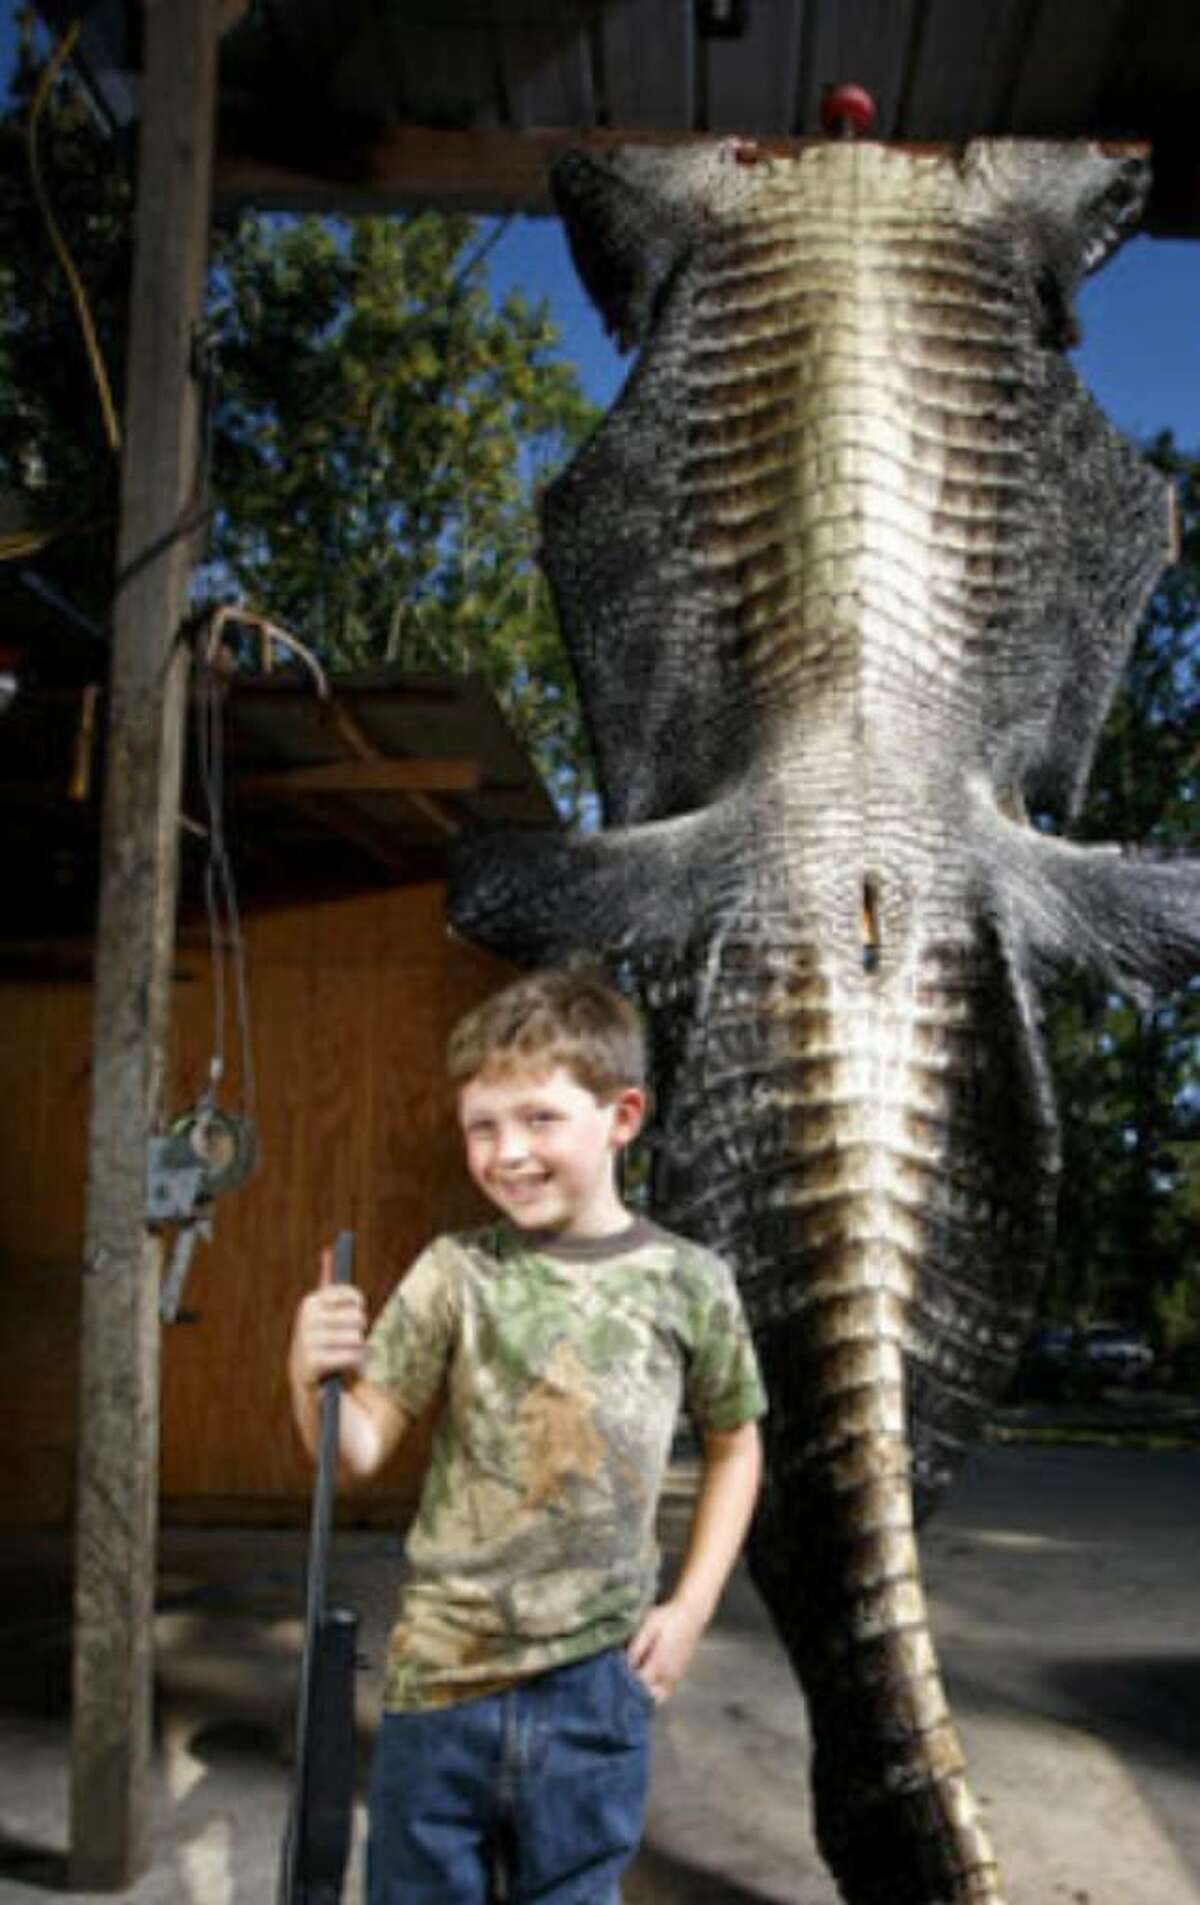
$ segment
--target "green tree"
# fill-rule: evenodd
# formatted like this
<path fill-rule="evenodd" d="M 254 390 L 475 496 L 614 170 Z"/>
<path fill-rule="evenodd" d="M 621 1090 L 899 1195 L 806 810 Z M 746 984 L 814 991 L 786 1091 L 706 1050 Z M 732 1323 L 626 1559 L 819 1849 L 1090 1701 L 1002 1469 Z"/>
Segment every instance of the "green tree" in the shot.
<path fill-rule="evenodd" d="M 1200 983 L 1147 1007 L 1111 995 L 1098 980 L 1076 977 L 1058 989 L 1047 1020 L 1063 1125 L 1064 1171 L 1057 1249 L 1044 1303 L 1058 1316 L 1112 1314 L 1158 1332 L 1168 1292 L 1187 1290 L 1197 1277 L 1196 1217 L 1200 1191 Z M 1180 455 L 1166 433 L 1150 445 L 1150 455 L 1176 484 L 1181 534 L 1180 560 L 1166 572 L 1152 599 L 1100 745 L 1077 836 L 1169 851 L 1196 849 L 1200 794 L 1200 750 L 1196 718 L 1200 692 L 1200 457 Z"/>
<path fill-rule="evenodd" d="M 213 550 L 217 565 L 257 607 L 301 634 L 339 667 L 389 661 L 409 669 L 474 669 L 483 672 L 568 808 L 576 807 L 587 784 L 578 704 L 536 558 L 538 488 L 592 427 L 596 415 L 567 366 L 554 360 L 556 333 L 544 307 L 511 295 L 497 311 L 488 302 L 472 221 L 425 213 L 393 219 L 245 219 L 217 251 L 210 324 L 217 398 L 212 487 L 219 504 Z"/>

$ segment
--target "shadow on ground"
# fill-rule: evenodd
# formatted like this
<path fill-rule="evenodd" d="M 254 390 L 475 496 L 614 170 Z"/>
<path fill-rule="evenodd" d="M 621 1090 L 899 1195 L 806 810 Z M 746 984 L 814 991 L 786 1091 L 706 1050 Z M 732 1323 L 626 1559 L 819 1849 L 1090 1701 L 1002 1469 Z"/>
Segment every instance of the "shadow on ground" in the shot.
<path fill-rule="evenodd" d="M 65 1716 L 70 1707 L 72 1590 L 69 1574 L 62 1556 L 54 1555 L 44 1564 L 5 1569 L 0 1575 L 0 1682 L 3 1712 L 34 1718 Z"/>
<path fill-rule="evenodd" d="M 940 1646 L 977 1793 L 1000 1853 L 1010 1905 L 1200 1905 L 1200 1839 L 1194 1798 L 1200 1759 L 1200 1649 L 1193 1653 L 1200 1467 L 1191 1453 L 1005 1447 L 980 1450 L 924 1543 Z M 292 1706 L 302 1609 L 303 1537 L 282 1531 L 164 1531 L 156 1630 L 157 1692 L 151 1865 L 124 1897 L 133 1905 L 262 1905 L 274 1897 L 290 1781 Z M 626 1905 L 836 1905 L 837 1893 L 814 1848 L 806 1782 L 810 1744 L 803 1701 L 745 1572 L 738 1572 L 685 1685 L 658 1718 L 655 1772 L 645 1843 L 626 1881 Z M 67 1891 L 70 1544 L 19 1535 L 0 1552 L 0 1893 L 5 1905 L 33 1905 Z M 396 1541 L 365 1530 L 337 1535 L 337 1597 L 358 1610 L 364 1655 L 359 1711 L 360 1797 L 377 1715 L 379 1676 L 394 1603 Z M 684 1474 L 667 1506 L 666 1548 L 678 1552 L 689 1509 Z M 361 1804 L 345 1897 L 357 1899 L 362 1849 Z"/>
<path fill-rule="evenodd" d="M 1193 1778 L 1200 1774 L 1200 1654 L 1164 1655 L 1145 1657 L 1074 1658 L 1053 1662 L 1046 1677 L 1066 1695 L 1095 1731 L 1137 1741 L 1139 1754 L 1184 1762 L 1183 1769 Z"/>
<path fill-rule="evenodd" d="M 644 1845 L 624 1885 L 624 1905 L 774 1905 L 778 1895 L 744 1887 L 724 1874 L 718 1874 L 674 1856 Z"/>
<path fill-rule="evenodd" d="M 51 1893 L 65 1893 L 68 1888 L 68 1868 L 66 1854 L 59 1850 L 23 1842 L 0 1831 L 0 1878 Z"/>

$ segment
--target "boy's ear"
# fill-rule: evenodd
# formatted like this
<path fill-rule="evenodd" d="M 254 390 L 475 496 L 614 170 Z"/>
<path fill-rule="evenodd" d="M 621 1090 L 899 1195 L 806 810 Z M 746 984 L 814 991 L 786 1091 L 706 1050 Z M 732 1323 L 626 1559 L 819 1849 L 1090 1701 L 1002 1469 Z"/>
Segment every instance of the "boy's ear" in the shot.
<path fill-rule="evenodd" d="M 627 1145 L 638 1135 L 645 1118 L 647 1107 L 647 1093 L 642 1087 L 630 1086 L 623 1088 L 614 1095 L 612 1102 L 615 1111 L 612 1134 L 615 1145 L 621 1148 Z"/>

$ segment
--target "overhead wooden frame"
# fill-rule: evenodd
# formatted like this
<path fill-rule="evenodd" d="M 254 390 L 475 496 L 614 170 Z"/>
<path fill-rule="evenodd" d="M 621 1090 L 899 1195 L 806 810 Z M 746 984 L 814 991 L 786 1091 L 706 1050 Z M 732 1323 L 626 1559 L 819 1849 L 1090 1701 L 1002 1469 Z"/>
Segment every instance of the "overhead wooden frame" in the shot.
<path fill-rule="evenodd" d="M 477 791 L 483 782 L 482 765 L 477 761 L 372 756 L 303 767 L 288 767 L 239 775 L 236 782 L 238 793 L 285 797 L 294 793 L 389 793 L 433 795 Z"/>

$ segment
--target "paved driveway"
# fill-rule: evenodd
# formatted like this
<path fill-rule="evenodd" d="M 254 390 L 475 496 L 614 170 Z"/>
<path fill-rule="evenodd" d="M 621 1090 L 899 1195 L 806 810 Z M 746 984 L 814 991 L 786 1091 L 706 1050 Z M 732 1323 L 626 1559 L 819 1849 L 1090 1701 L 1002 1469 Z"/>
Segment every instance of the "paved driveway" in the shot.
<path fill-rule="evenodd" d="M 1009 1905 L 1200 1905 L 1200 1454 L 992 1446 L 977 1453 L 923 1544 L 949 1692 L 1007 1878 Z M 160 1691 L 154 1865 L 127 1896 L 138 1905 L 270 1905 L 287 1782 L 288 1686 L 298 1635 L 300 1541 L 290 1533 L 167 1533 L 159 1621 Z M 750 1586 L 737 1575 L 686 1686 L 659 1716 L 656 1770 L 645 1846 L 627 1886 L 627 1905 L 835 1905 L 836 1894 L 810 1843 L 806 1783 L 807 1740 L 802 1702 Z M 0 1902 L 35 1905 L 61 1889 L 67 1829 L 66 1589 L 62 1543 L 28 1541 L 0 1551 Z M 363 1614 L 365 1649 L 378 1664 L 390 1603 L 396 1544 L 377 1534 L 338 1535 L 335 1549 L 343 1593 Z M 375 1713 L 373 1686 L 362 1686 L 362 1746 L 365 1765 Z M 676 1535 L 687 1515 L 680 1476 L 666 1519 Z"/>
<path fill-rule="evenodd" d="M 980 1449 L 922 1538 L 925 1572 L 950 1698 L 1005 1874 L 1010 1905 L 1200 1905 L 1200 1454 L 1022 1447 Z M 660 1719 L 659 1762 L 645 1851 L 627 1895 L 629 1905 L 767 1904 L 835 1905 L 837 1892 L 813 1856 L 802 1770 L 808 1747 L 805 1723 L 782 1656 L 746 1580 L 736 1579 L 691 1679 Z"/>

